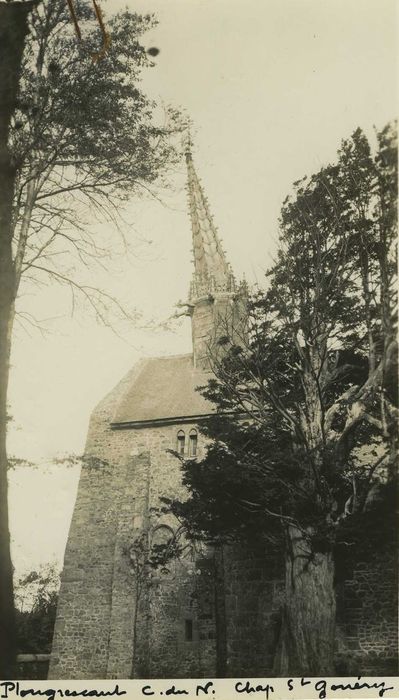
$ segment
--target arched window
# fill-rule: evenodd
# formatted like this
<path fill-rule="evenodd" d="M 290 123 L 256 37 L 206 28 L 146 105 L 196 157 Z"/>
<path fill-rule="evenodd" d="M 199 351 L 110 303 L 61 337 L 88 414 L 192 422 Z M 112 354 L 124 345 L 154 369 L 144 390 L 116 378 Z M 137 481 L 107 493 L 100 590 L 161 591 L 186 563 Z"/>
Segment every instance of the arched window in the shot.
<path fill-rule="evenodd" d="M 151 547 L 155 546 L 159 547 L 168 545 L 173 538 L 174 532 L 172 528 L 168 525 L 164 524 L 160 524 L 155 527 L 152 531 L 151 536 Z"/>
<path fill-rule="evenodd" d="M 189 435 L 189 454 L 192 458 L 197 456 L 197 449 L 198 437 L 197 430 L 193 429 L 191 429 Z"/>
<path fill-rule="evenodd" d="M 179 430 L 177 434 L 177 451 L 179 455 L 184 455 L 185 453 L 185 434 L 183 430 Z"/>

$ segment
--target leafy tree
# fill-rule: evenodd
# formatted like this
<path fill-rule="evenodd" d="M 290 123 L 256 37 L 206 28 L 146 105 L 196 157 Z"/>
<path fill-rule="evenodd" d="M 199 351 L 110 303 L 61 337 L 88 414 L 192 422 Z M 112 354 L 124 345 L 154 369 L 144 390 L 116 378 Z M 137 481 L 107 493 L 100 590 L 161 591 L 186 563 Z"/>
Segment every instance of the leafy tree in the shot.
<path fill-rule="evenodd" d="M 23 60 L 16 107 L 14 89 L 7 92 L 9 119 L 12 111 L 11 127 L 3 131 L 0 169 L 3 185 L 0 200 L 0 472 L 1 513 L 0 534 L 1 659 L 0 676 L 12 678 L 12 663 L 15 638 L 12 607 L 12 571 L 9 547 L 7 503 L 6 448 L 7 390 L 12 334 L 16 310 L 16 301 L 22 284 L 67 284 L 73 296 L 81 294 L 97 317 L 105 322 L 108 304 L 122 312 L 121 307 L 108 294 L 81 282 L 79 267 L 91 267 L 94 261 L 109 256 L 112 244 L 106 249 L 100 245 L 87 221 L 116 221 L 118 212 L 129 197 L 147 188 L 164 174 L 177 155 L 170 136 L 178 127 L 178 115 L 169 108 L 161 128 L 155 125 L 155 106 L 139 88 L 140 73 L 150 62 L 139 38 L 155 21 L 150 15 L 140 16 L 126 10 L 110 18 L 107 25 L 112 45 L 101 61 L 93 62 L 92 56 L 101 44 L 101 39 L 89 20 L 93 17 L 84 1 L 79 8 L 83 40 L 77 43 L 64 0 L 51 0 L 38 6 L 30 15 L 30 31 Z"/>
<path fill-rule="evenodd" d="M 18 653 L 50 653 L 58 599 L 59 587 L 59 576 L 54 567 L 48 566 L 38 571 L 33 571 L 19 581 L 16 586 L 16 612 L 17 646 Z"/>
<path fill-rule="evenodd" d="M 277 675 L 333 674 L 335 623 L 334 576 L 337 549 L 349 531 L 366 527 L 367 522 L 381 521 L 381 502 L 392 511 L 392 490 L 395 479 L 397 446 L 396 374 L 397 370 L 395 271 L 397 172 L 397 151 L 393 124 L 377 134 L 378 147 L 374 156 L 363 132 L 359 129 L 341 145 L 336 163 L 294 184 L 294 194 L 284 201 L 280 221 L 280 246 L 275 263 L 268 274 L 268 289 L 254 294 L 249 305 L 246 333 L 237 328 L 223 337 L 224 357 L 214 359 L 214 377 L 202 393 L 216 403 L 218 412 L 203 431 L 212 440 L 201 462 L 183 461 L 183 479 L 190 492 L 188 501 L 169 504 L 192 537 L 229 541 L 249 535 L 263 538 L 286 553 L 286 588 L 281 637 L 277 649 L 275 668 Z M 392 517 L 388 529 L 392 537 Z"/>

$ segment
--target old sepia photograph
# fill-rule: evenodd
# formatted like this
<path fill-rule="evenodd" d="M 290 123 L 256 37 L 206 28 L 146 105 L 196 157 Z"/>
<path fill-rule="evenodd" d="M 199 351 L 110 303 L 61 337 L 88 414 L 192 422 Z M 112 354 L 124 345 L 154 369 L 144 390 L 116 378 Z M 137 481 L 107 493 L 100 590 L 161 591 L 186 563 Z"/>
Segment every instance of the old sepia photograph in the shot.
<path fill-rule="evenodd" d="M 0 679 L 239 679 L 398 676 L 397 452 L 398 448 L 397 335 L 397 1 L 387 0 L 0 0 Z M 258 694 L 247 680 L 241 692 Z"/>

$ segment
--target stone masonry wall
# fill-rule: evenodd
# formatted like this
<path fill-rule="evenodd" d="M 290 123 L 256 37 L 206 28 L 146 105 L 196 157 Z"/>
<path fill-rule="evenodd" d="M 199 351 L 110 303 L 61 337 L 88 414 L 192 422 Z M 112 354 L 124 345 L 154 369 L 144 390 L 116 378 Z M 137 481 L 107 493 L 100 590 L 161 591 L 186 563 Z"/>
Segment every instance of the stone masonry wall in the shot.
<path fill-rule="evenodd" d="M 159 496 L 175 497 L 182 490 L 179 463 L 168 451 L 176 448 L 177 431 L 183 429 L 187 436 L 193 424 L 159 426 L 155 428 L 111 430 L 110 423 L 117 403 L 140 369 L 140 364 L 101 402 L 92 415 L 86 449 L 86 461 L 83 467 L 65 555 L 59 603 L 55 628 L 49 678 L 126 678 L 147 671 L 154 675 L 185 675 L 212 674 L 214 670 L 214 621 L 205 632 L 196 618 L 198 605 L 195 601 L 199 587 L 203 586 L 194 560 L 177 563 L 173 580 L 145 592 L 146 602 L 137 600 L 135 580 L 130 565 L 128 550 L 137 533 L 163 523 L 175 526 L 170 518 L 149 515 L 160 503 Z M 187 620 L 193 620 L 193 641 L 185 641 L 182 632 Z M 147 668 L 133 668 L 135 659 L 147 658 Z M 140 645 L 147 653 L 140 653 Z M 136 604 L 140 605 L 137 616 Z"/>
<path fill-rule="evenodd" d="M 214 304 L 206 298 L 203 301 L 199 302 L 194 306 L 192 320 L 192 339 L 195 367 L 202 368 L 208 369 L 209 365 L 209 360 L 208 356 L 210 340 L 214 326 Z"/>
<path fill-rule="evenodd" d="M 122 392 L 134 373 L 140 371 L 138 366 L 103 400 L 92 414 L 86 448 L 87 462 L 83 465 L 65 555 L 49 673 L 49 678 L 107 678 L 107 672 L 115 543 L 118 521 L 118 501 L 120 496 L 117 481 L 120 474 L 120 459 L 125 462 L 126 452 L 117 449 L 106 427 Z"/>
<path fill-rule="evenodd" d="M 224 548 L 225 588 L 226 594 L 227 646 L 227 675 L 235 677 L 267 677 L 273 674 L 273 663 L 279 628 L 280 612 L 284 591 L 284 576 L 283 559 L 268 554 L 266 547 L 254 544 L 240 547 L 236 545 Z"/>
<path fill-rule="evenodd" d="M 147 648 L 146 673 L 141 675 L 152 678 L 160 678 L 171 677 L 175 678 L 215 676 L 215 641 L 216 637 L 213 598 L 213 579 L 208 574 L 207 559 L 200 562 L 189 558 L 184 562 L 177 562 L 170 567 L 170 574 L 160 576 L 151 589 L 149 610 L 150 616 L 149 643 Z M 191 624 L 192 638 L 187 640 L 186 633 L 186 623 Z"/>
<path fill-rule="evenodd" d="M 371 548 L 359 558 L 354 553 L 352 570 L 338 589 L 337 602 L 337 618 L 338 622 L 336 664 L 339 675 L 398 675 L 398 609 L 397 600 L 398 592 L 397 559 L 395 543 L 387 542 L 377 550 Z"/>
<path fill-rule="evenodd" d="M 215 292 L 211 298 L 205 297 L 196 303 L 192 312 L 192 338 L 195 362 L 195 366 L 207 369 L 212 365 L 212 360 L 221 350 L 217 345 L 217 339 L 229 332 L 234 333 L 241 329 L 242 333 L 242 299 L 236 297 L 232 292 Z"/>
<path fill-rule="evenodd" d="M 398 675 L 398 655 L 397 556 L 394 542 L 387 542 L 377 550 L 371 546 L 359 556 L 354 552 L 351 558 L 352 570 L 346 572 L 346 579 L 336 586 L 337 606 L 337 620 L 335 666 L 337 675 L 362 676 Z M 284 570 L 282 557 L 270 556 L 266 548 L 253 544 L 246 547 L 225 547 L 224 555 L 225 571 L 227 638 L 227 675 L 237 677 L 268 677 L 273 675 L 273 664 L 281 617 L 281 607 L 284 602 Z"/>

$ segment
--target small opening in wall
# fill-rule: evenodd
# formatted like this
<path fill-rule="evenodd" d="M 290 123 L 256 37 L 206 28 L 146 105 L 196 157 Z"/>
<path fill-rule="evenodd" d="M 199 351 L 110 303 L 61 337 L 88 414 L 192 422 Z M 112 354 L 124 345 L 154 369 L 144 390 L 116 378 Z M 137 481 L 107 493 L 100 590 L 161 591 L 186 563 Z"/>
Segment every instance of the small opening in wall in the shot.
<path fill-rule="evenodd" d="M 193 641 L 193 623 L 191 619 L 186 619 L 185 622 L 185 641 Z"/>
<path fill-rule="evenodd" d="M 197 432 L 194 428 L 190 431 L 189 438 L 189 453 L 191 457 L 195 457 L 197 456 L 197 452 L 198 438 Z"/>
<path fill-rule="evenodd" d="M 179 455 L 184 455 L 185 451 L 185 435 L 184 431 L 180 430 L 177 434 L 177 451 Z"/>

